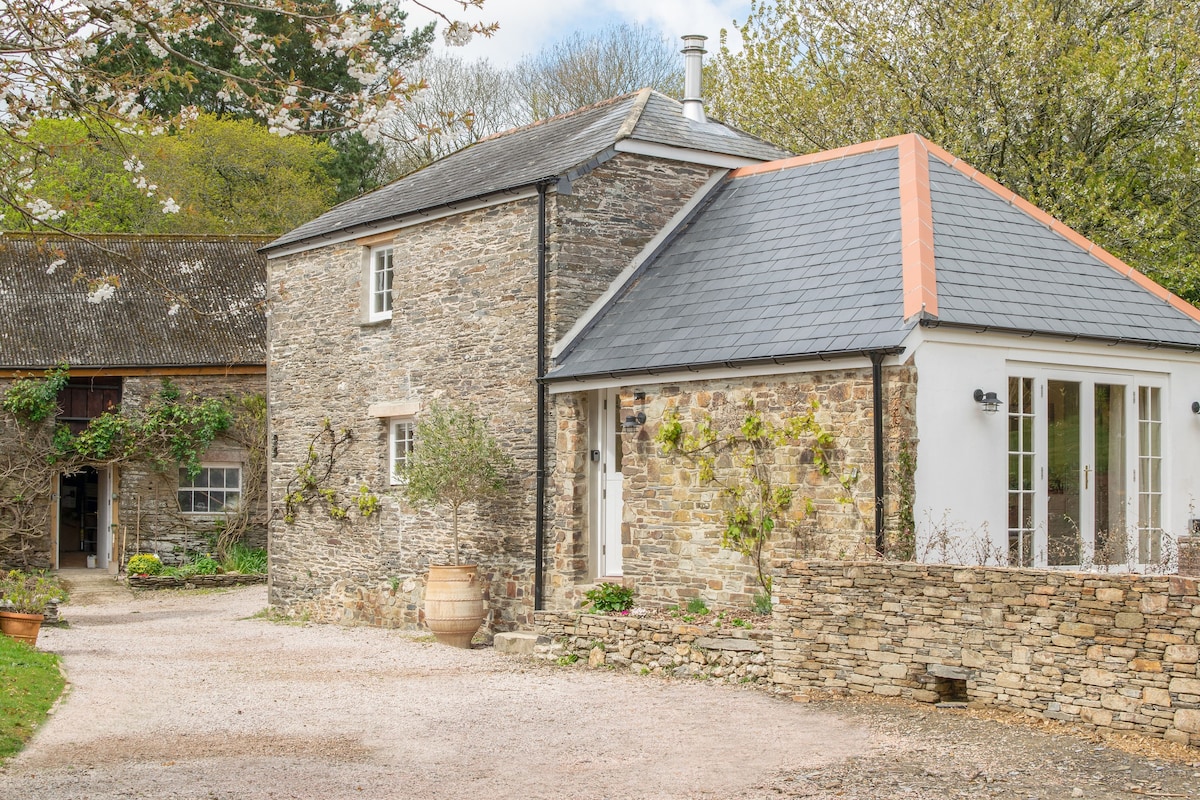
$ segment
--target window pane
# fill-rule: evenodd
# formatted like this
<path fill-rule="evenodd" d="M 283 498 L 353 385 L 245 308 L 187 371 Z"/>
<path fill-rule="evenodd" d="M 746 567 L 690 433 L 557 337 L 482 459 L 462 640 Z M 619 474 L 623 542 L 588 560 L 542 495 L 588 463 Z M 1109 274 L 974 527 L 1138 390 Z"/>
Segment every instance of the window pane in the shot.
<path fill-rule="evenodd" d="M 1080 560 L 1080 525 L 1082 506 L 1082 466 L 1080 458 L 1081 427 L 1080 408 L 1081 383 L 1077 382 L 1052 380 L 1047 382 L 1047 490 L 1048 498 L 1047 563 L 1053 566 L 1078 564 Z"/>
<path fill-rule="evenodd" d="M 193 493 L 185 491 L 179 493 L 179 500 L 180 510 L 183 512 L 193 512 Z"/>
<path fill-rule="evenodd" d="M 227 488 L 240 489 L 240 468 L 225 468 L 225 485 Z"/>

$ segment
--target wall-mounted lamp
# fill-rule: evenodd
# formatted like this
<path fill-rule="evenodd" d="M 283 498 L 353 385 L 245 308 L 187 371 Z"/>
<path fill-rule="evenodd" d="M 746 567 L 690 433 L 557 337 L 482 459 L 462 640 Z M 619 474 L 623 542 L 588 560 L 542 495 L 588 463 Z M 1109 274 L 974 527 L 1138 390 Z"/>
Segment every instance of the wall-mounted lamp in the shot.
<path fill-rule="evenodd" d="M 1194 401 L 1191 405 L 1191 409 L 1194 414 L 1200 414 L 1200 402 Z"/>
<path fill-rule="evenodd" d="M 645 424 L 647 419 L 646 414 L 639 408 L 636 412 L 632 413 L 625 417 L 622 427 L 626 431 L 633 431 Z M 634 400 L 640 404 L 644 402 L 646 395 L 644 391 L 635 391 L 633 395 Z"/>
<path fill-rule="evenodd" d="M 973 394 L 974 400 L 981 405 L 983 411 L 989 414 L 993 414 L 998 412 L 1002 403 L 995 391 L 985 392 L 980 389 L 976 389 Z"/>

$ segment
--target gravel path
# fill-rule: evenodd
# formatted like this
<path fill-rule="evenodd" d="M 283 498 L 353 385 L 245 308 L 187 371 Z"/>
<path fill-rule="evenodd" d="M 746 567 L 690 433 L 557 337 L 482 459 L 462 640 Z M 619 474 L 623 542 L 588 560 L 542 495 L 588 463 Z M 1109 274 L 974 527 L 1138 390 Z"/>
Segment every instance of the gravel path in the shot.
<path fill-rule="evenodd" d="M 68 696 L 25 751 L 0 771 L 0 799 L 133 798 L 473 798 L 811 798 L 1086 798 L 1200 797 L 1200 753 L 1131 739 L 1122 750 L 1077 736 L 921 706 L 864 702 L 797 703 L 753 689 L 548 665 L 481 649 L 456 651 L 404 633 L 367 628 L 285 624 L 254 615 L 266 606 L 263 586 L 215 593 L 148 592 L 137 595 L 79 591 L 63 612 L 71 627 L 44 630 L 38 646 L 62 654 L 71 683 Z"/>

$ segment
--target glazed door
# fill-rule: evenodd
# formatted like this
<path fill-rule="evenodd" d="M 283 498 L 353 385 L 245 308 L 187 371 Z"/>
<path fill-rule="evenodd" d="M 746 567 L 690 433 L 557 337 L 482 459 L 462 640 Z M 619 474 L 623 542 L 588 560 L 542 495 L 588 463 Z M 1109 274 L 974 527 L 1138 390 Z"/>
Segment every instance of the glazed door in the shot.
<path fill-rule="evenodd" d="M 1045 384 L 1046 433 L 1045 462 L 1046 530 L 1043 551 L 1047 566 L 1093 566 L 1123 564 L 1127 560 L 1129 529 L 1127 525 L 1130 473 L 1127 442 L 1128 417 L 1130 401 L 1128 385 L 1103 379 L 1065 380 L 1051 378 Z"/>
<path fill-rule="evenodd" d="M 592 461 L 593 472 L 592 533 L 591 552 L 593 559 L 595 577 L 601 578 L 622 576 L 623 458 L 619 393 L 615 390 L 601 390 L 594 395 Z"/>

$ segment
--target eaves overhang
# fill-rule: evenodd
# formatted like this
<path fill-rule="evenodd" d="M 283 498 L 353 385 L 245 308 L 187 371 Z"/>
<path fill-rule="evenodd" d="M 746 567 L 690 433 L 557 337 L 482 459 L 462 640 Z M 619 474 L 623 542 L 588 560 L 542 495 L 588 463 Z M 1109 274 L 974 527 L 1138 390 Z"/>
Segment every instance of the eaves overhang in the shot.
<path fill-rule="evenodd" d="M 1200 345 L 1170 342 L 1129 337 L 1114 337 L 1058 331 L 1025 329 L 963 322 L 953 322 L 935 319 L 920 319 L 919 324 L 922 328 L 933 329 L 945 327 L 982 334 L 991 333 L 1017 336 L 1023 338 L 1048 338 L 1066 342 L 1085 341 L 1098 343 L 1112 346 L 1125 345 L 1150 349 L 1162 348 L 1200 354 Z"/>
<path fill-rule="evenodd" d="M 831 361 L 851 357 L 869 358 L 873 355 L 894 356 L 902 354 L 906 349 L 901 345 L 877 348 L 859 348 L 813 353 L 740 359 L 721 360 L 705 362 L 672 364 L 650 367 L 642 367 L 556 375 L 553 370 L 537 381 L 549 384 L 571 381 L 586 381 L 592 379 L 619 379 L 631 377 L 674 375 L 683 373 L 696 374 L 712 371 L 756 368 L 774 365 L 780 366 L 806 362 Z"/>

